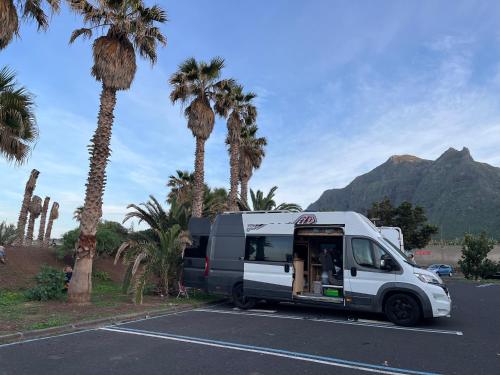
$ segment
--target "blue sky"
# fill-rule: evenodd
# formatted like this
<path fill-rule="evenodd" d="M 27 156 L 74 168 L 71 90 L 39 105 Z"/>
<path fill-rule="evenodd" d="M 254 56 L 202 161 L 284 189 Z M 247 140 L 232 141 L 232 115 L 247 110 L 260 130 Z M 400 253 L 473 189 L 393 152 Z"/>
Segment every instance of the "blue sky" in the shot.
<path fill-rule="evenodd" d="M 160 51 L 157 66 L 141 61 L 130 91 L 119 93 L 103 212 L 105 219 L 121 221 L 128 203 L 144 202 L 150 193 L 163 200 L 167 193 L 166 180 L 177 169 L 193 169 L 194 141 L 179 107 L 170 105 L 167 80 L 181 61 L 190 56 L 207 60 L 216 55 L 226 58 L 224 76 L 237 78 L 247 89 L 257 92 L 260 133 L 268 138 L 267 157 L 251 181 L 251 187 L 267 190 L 278 184 L 278 201 L 298 202 L 305 207 L 318 198 L 325 189 L 344 186 L 359 174 L 367 172 L 394 154 L 412 154 L 433 160 L 450 147 L 461 148 L 467 145 L 475 159 L 500 167 L 500 32 L 498 28 L 500 5 L 493 2 L 457 1 L 263 1 L 159 1 L 167 11 L 170 21 L 162 28 L 168 39 L 168 46 Z M 72 219 L 73 209 L 82 204 L 88 168 L 87 145 L 96 125 L 100 86 L 91 76 L 91 44 L 84 40 L 68 45 L 71 31 L 80 26 L 80 18 L 64 10 L 52 19 L 50 30 L 38 34 L 32 24 L 22 24 L 20 37 L 0 53 L 0 66 L 8 65 L 17 72 L 19 82 L 35 93 L 40 137 L 28 164 L 17 168 L 0 158 L 0 219 L 16 222 L 26 179 L 32 167 L 41 170 L 36 191 L 42 198 L 47 195 L 61 203 L 61 216 L 54 229 L 56 236 L 77 225 Z M 211 186 L 228 186 L 228 157 L 224 142 L 226 126 L 219 118 L 206 147 L 206 182 Z"/>

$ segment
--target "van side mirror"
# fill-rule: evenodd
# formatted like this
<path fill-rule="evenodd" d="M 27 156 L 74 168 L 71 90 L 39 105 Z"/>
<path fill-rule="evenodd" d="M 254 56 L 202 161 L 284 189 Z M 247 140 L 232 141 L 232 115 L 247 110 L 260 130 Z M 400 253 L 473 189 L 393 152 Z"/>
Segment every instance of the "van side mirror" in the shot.
<path fill-rule="evenodd" d="M 293 256 L 291 254 L 287 254 L 286 257 L 286 262 L 291 263 L 293 260 Z"/>
<path fill-rule="evenodd" d="M 393 260 L 389 255 L 385 254 L 381 256 L 380 263 L 380 268 L 383 270 L 390 271 L 396 268 Z"/>

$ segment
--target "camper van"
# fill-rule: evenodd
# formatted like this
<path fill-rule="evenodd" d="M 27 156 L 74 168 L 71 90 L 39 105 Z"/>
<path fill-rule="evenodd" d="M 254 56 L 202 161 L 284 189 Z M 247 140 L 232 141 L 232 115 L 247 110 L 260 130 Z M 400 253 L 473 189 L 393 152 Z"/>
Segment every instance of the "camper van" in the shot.
<path fill-rule="evenodd" d="M 383 313 L 395 324 L 409 326 L 414 325 L 422 318 L 450 316 L 451 298 L 440 277 L 411 263 L 397 246 L 392 245 L 367 217 L 355 212 L 290 212 L 276 211 L 262 212 L 257 211 L 219 214 L 213 223 L 204 218 L 190 219 L 189 228 L 193 244 L 184 251 L 183 282 L 186 287 L 200 288 L 209 292 L 231 296 L 236 306 L 243 309 L 252 308 L 257 301 L 282 302 L 319 305 L 342 309 Z"/>

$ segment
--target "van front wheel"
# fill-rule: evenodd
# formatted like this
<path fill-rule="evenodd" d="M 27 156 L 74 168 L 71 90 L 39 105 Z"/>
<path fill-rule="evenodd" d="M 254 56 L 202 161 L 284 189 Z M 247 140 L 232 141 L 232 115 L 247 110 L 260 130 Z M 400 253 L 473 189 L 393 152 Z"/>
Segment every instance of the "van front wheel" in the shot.
<path fill-rule="evenodd" d="M 239 283 L 234 286 L 233 291 L 233 295 L 232 295 L 235 306 L 241 309 L 250 309 L 254 306 L 256 302 L 254 298 L 245 297 L 243 291 L 243 283 Z"/>
<path fill-rule="evenodd" d="M 384 310 L 387 317 L 390 321 L 398 325 L 405 326 L 413 326 L 418 323 L 421 317 L 420 307 L 417 301 L 411 296 L 407 294 L 394 294 L 387 299 L 385 303 Z"/>

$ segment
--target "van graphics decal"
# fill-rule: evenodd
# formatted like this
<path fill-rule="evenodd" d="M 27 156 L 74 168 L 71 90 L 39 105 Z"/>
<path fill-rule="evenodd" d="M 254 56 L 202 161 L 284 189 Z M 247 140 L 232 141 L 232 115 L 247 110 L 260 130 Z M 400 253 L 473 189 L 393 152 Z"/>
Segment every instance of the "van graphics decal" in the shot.
<path fill-rule="evenodd" d="M 313 224 L 317 223 L 317 219 L 315 215 L 313 214 L 304 214 L 297 218 L 297 219 L 294 224 L 297 225 L 306 225 Z"/>
<path fill-rule="evenodd" d="M 265 226 L 267 224 L 248 224 L 247 227 L 247 232 L 251 231 L 258 230 Z"/>

